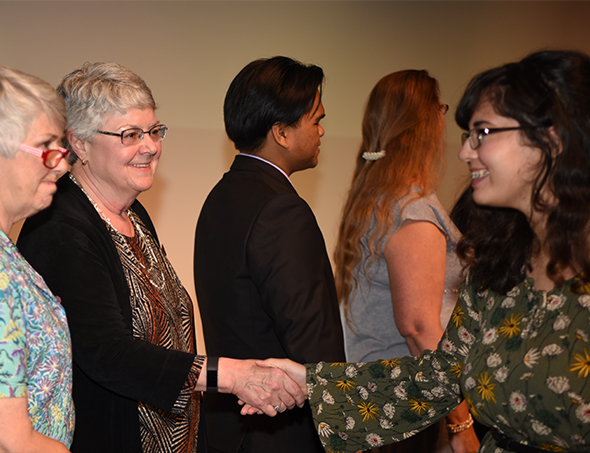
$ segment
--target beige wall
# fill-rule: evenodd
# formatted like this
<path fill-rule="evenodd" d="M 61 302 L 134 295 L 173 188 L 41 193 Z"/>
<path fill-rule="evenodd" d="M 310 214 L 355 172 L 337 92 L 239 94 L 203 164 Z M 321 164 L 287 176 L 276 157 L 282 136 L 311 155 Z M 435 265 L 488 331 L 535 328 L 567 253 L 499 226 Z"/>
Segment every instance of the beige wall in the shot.
<path fill-rule="evenodd" d="M 222 105 L 225 92 L 234 75 L 250 60 L 281 54 L 323 66 L 327 76 L 324 99 L 327 115 L 323 123 L 326 130 L 318 168 L 294 175 L 295 185 L 316 213 L 331 255 L 342 204 L 350 179 L 353 161 L 360 139 L 361 114 L 369 91 L 379 78 L 390 72 L 407 68 L 427 69 L 440 81 L 443 101 L 449 104 L 447 173 L 438 195 L 449 208 L 467 176 L 466 167 L 456 159 L 459 131 L 452 121 L 455 107 L 468 80 L 479 71 L 515 59 L 542 48 L 571 48 L 590 52 L 590 2 L 403 1 L 304 1 L 235 1 L 21 1 L 0 1 L 0 63 L 40 76 L 55 85 L 63 75 L 86 61 L 117 61 L 145 77 L 160 106 L 157 116 L 170 127 L 154 188 L 140 197 L 150 211 L 168 255 L 193 298 L 192 258 L 194 227 L 204 198 L 229 165 L 235 151 L 223 132 Z"/>

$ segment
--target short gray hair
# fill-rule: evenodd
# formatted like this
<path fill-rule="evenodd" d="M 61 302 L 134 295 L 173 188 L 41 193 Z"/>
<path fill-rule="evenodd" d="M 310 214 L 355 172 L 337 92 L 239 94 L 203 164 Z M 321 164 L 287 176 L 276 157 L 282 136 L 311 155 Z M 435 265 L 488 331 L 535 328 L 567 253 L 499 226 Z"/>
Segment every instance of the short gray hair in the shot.
<path fill-rule="evenodd" d="M 96 133 L 102 126 L 104 116 L 115 112 L 124 114 L 130 109 L 157 109 L 150 89 L 142 78 L 128 69 L 116 63 L 95 63 L 85 62 L 82 67 L 71 72 L 62 79 L 57 89 L 58 93 L 65 99 L 68 116 L 67 129 L 71 129 L 76 137 L 83 140 L 91 141 Z"/>
<path fill-rule="evenodd" d="M 63 99 L 59 96 L 54 88 L 48 83 L 37 77 L 0 65 L 0 155 L 7 158 L 11 158 L 16 154 L 18 147 L 26 138 L 35 119 L 42 113 L 46 113 L 54 124 L 58 125 L 63 132 L 66 124 L 66 111 Z"/>

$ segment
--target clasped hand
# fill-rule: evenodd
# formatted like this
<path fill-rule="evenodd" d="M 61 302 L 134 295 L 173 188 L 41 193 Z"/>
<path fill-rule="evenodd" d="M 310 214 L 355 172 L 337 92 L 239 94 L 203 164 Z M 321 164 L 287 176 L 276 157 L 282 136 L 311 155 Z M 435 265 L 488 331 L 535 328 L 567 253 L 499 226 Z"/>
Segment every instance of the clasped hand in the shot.
<path fill-rule="evenodd" d="M 287 409 L 291 409 L 296 405 L 301 408 L 307 398 L 307 389 L 305 377 L 306 371 L 304 366 L 288 359 L 269 359 L 265 360 L 256 360 L 254 365 L 258 370 L 253 372 L 264 374 L 271 373 L 275 379 L 279 380 L 281 389 L 275 394 L 269 395 L 270 404 L 263 406 L 258 405 L 234 392 L 239 398 L 239 404 L 243 405 L 241 412 L 242 415 L 264 414 L 272 416 L 276 415 L 277 411 L 276 409 L 280 407 L 278 412 L 282 412 Z"/>
<path fill-rule="evenodd" d="M 221 393 L 232 393 L 238 397 L 240 404 L 244 405 L 241 411 L 242 415 L 259 413 L 274 416 L 279 412 L 292 408 L 296 405 L 302 407 L 307 397 L 305 381 L 305 367 L 301 365 L 286 359 L 270 359 L 265 361 L 243 360 L 220 358 L 219 365 L 218 386 Z M 291 372 L 298 381 L 291 377 Z M 299 375 L 295 370 L 299 370 Z"/>

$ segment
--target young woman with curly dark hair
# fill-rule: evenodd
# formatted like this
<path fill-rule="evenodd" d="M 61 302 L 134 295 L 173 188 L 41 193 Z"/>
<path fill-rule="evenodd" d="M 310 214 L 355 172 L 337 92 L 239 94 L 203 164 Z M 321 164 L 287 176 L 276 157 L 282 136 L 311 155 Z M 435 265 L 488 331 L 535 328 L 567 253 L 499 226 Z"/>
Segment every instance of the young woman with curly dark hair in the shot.
<path fill-rule="evenodd" d="M 328 450 L 353 452 L 401 440 L 433 424 L 465 400 L 474 419 L 491 428 L 482 441 L 480 451 L 539 453 L 546 451 L 587 452 L 590 441 L 590 320 L 590 249 L 589 245 L 590 197 L 590 56 L 574 51 L 542 51 L 529 56 L 520 61 L 487 71 L 473 78 L 457 108 L 456 120 L 466 130 L 459 157 L 469 165 L 472 181 L 460 253 L 471 266 L 460 290 L 458 302 L 437 350 L 424 352 L 421 356 L 354 364 L 310 364 L 306 367 L 288 362 L 270 362 L 287 370 L 302 386 L 306 382 L 320 437 Z"/>

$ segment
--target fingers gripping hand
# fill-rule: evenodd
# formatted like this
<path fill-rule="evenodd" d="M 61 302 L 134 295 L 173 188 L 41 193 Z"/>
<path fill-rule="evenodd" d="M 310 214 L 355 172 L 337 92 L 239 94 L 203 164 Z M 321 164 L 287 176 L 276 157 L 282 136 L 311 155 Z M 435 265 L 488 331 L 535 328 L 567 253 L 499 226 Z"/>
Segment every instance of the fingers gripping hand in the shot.
<path fill-rule="evenodd" d="M 294 398 L 297 406 L 302 407 L 307 397 L 307 387 L 305 379 L 305 367 L 302 365 L 287 359 L 269 359 L 264 361 L 256 361 L 257 366 L 264 368 L 278 368 L 286 372 L 289 378 L 285 378 L 284 383 L 285 390 Z M 244 406 L 241 411 L 241 415 L 246 415 L 261 414 L 262 412 L 257 408 L 240 400 L 239 403 Z M 292 409 L 293 405 L 286 405 L 288 409 Z"/>
<path fill-rule="evenodd" d="M 242 416 L 243 415 L 253 415 L 257 414 L 260 415 L 264 413 L 257 408 L 256 408 L 240 400 L 239 399 L 238 403 L 243 406 L 240 412 Z"/>
<path fill-rule="evenodd" d="M 304 397 L 300 405 L 298 402 L 299 407 L 301 407 L 304 401 L 308 397 L 307 393 L 306 372 L 305 366 L 301 364 L 288 359 L 268 359 L 263 361 L 257 360 L 256 364 L 261 367 L 275 367 L 284 371 L 300 389 Z"/>
<path fill-rule="evenodd" d="M 228 369 L 233 376 L 232 380 L 233 384 L 230 391 L 246 404 L 241 413 L 264 413 L 270 416 L 275 416 L 277 412 L 292 408 L 296 404 L 303 404 L 304 397 L 298 385 L 281 370 L 276 368 L 260 367 L 252 360 L 237 360 L 227 359 L 233 362 Z"/>

